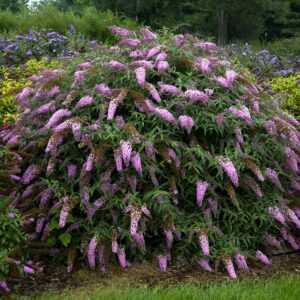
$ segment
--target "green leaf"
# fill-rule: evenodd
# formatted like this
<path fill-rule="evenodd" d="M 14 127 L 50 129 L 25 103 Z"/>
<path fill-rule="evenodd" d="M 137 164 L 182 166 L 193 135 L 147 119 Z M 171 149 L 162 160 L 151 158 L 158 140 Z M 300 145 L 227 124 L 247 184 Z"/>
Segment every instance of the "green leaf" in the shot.
<path fill-rule="evenodd" d="M 66 248 L 68 245 L 71 241 L 72 236 L 68 233 L 64 233 L 60 235 L 59 238 L 59 239 Z"/>
<path fill-rule="evenodd" d="M 52 237 L 48 239 L 47 244 L 47 245 L 52 246 L 54 246 L 56 243 L 56 238 L 54 237 Z"/>
<path fill-rule="evenodd" d="M 59 224 L 57 220 L 56 219 L 52 219 L 50 223 L 50 227 L 49 230 L 51 231 L 55 229 L 59 229 Z"/>

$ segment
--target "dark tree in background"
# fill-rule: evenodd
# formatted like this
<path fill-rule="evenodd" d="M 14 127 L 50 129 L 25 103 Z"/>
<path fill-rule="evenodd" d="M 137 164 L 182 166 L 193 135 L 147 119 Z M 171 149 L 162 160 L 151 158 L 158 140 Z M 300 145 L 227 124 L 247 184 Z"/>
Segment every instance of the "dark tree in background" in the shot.
<path fill-rule="evenodd" d="M 29 1 L 30 0 L 0 0 L 0 10 L 4 10 L 9 9 L 14 12 L 15 12 L 19 11 L 22 6 L 26 5 Z"/>
<path fill-rule="evenodd" d="M 83 8 L 89 6 L 93 6 L 102 11 L 109 10 L 118 14 L 119 17 L 128 17 L 142 24 L 151 26 L 154 30 L 165 26 L 172 28 L 176 28 L 177 31 L 195 33 L 215 37 L 221 46 L 229 41 L 254 39 L 271 40 L 278 37 L 291 36 L 300 30 L 300 0 L 203 0 L 96 0 L 44 0 L 43 3 L 53 3 L 58 9 L 65 10 L 71 9 L 80 14 Z"/>

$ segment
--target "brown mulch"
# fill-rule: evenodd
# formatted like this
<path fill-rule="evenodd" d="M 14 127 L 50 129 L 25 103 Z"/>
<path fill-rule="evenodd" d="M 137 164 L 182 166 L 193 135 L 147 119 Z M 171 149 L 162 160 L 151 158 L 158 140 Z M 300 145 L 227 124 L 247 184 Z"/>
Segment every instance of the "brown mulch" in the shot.
<path fill-rule="evenodd" d="M 126 271 L 116 266 L 112 266 L 107 274 L 102 274 L 99 270 L 92 271 L 86 268 L 79 269 L 70 274 L 66 273 L 65 269 L 51 268 L 52 267 L 45 268 L 44 272 L 38 276 L 28 278 L 21 282 L 18 291 L 18 295 L 29 295 L 40 294 L 47 291 L 56 292 L 61 292 L 67 289 L 82 288 L 88 286 L 93 288 L 97 288 L 111 285 L 123 287 L 130 285 L 133 286 L 152 287 L 156 285 L 168 285 L 180 283 L 191 283 L 205 285 L 212 283 L 219 283 L 228 281 L 229 279 L 221 265 L 215 273 L 208 273 L 196 265 L 185 267 L 169 268 L 167 273 L 160 273 L 157 269 L 155 263 L 144 263 L 138 266 L 135 266 Z M 300 274 L 300 253 L 292 253 L 294 254 L 276 256 L 272 257 L 272 266 L 268 267 L 252 262 L 250 266 L 252 270 L 247 274 L 238 272 L 238 278 L 243 279 L 248 278 L 255 281 L 258 280 L 272 278 L 289 274 Z"/>

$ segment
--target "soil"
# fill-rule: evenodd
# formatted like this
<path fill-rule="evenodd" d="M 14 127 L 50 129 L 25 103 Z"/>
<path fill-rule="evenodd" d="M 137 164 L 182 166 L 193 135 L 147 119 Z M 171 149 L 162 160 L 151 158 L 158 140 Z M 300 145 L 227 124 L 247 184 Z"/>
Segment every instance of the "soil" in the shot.
<path fill-rule="evenodd" d="M 230 280 L 221 265 L 216 272 L 210 273 L 203 270 L 197 265 L 186 267 L 177 267 L 169 268 L 166 273 L 160 273 L 157 269 L 155 263 L 142 263 L 131 268 L 126 271 L 116 266 L 111 266 L 107 274 L 102 274 L 99 270 L 92 271 L 86 268 L 75 270 L 69 275 L 65 270 L 51 267 L 47 267 L 43 273 L 38 276 L 30 277 L 21 282 L 18 291 L 18 295 L 29 295 L 40 294 L 44 292 L 51 291 L 51 293 L 60 293 L 67 289 L 82 288 L 88 286 L 93 289 L 113 285 L 119 287 L 132 286 L 145 288 L 160 285 L 169 285 L 181 283 L 189 283 L 198 284 L 204 286 L 211 283 L 222 283 Z M 256 281 L 280 276 L 290 274 L 300 274 L 300 253 L 295 253 L 287 255 L 272 256 L 272 266 L 264 266 L 253 261 L 250 265 L 251 271 L 247 273 L 238 272 L 239 281 L 246 278 Z"/>

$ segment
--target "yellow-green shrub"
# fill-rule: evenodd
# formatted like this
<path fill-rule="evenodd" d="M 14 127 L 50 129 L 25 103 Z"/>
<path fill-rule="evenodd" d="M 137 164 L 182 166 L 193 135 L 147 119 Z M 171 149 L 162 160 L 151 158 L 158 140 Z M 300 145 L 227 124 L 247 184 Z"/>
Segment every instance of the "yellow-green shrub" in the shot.
<path fill-rule="evenodd" d="M 287 77 L 275 77 L 271 82 L 271 89 L 282 97 L 282 105 L 283 109 L 292 114 L 299 120 L 300 120 L 300 82 L 298 85 L 297 83 L 300 79 L 300 73 L 295 73 L 297 74 Z"/>
<path fill-rule="evenodd" d="M 57 61 L 53 61 L 47 62 L 45 59 L 38 61 L 35 59 L 31 59 L 26 62 L 26 65 L 9 67 L 0 66 L 0 73 L 1 77 L 0 84 L 0 125 L 4 123 L 12 123 L 16 119 L 17 115 L 16 111 L 17 107 L 14 105 L 12 103 L 16 95 L 24 88 L 30 85 L 32 83 L 27 78 L 33 75 L 39 75 L 43 69 L 52 69 L 61 67 L 62 63 Z"/>

